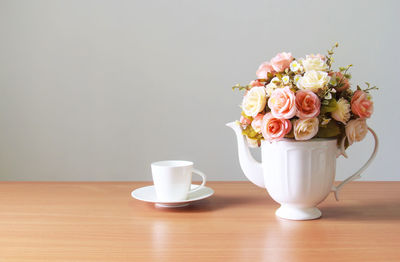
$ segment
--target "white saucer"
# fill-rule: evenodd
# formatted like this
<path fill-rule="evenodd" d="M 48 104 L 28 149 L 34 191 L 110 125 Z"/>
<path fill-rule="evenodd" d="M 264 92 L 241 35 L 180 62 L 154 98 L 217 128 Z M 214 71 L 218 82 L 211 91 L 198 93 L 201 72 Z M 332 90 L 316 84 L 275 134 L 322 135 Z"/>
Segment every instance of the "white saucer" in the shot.
<path fill-rule="evenodd" d="M 136 199 L 139 200 L 152 203 L 156 203 L 154 204 L 159 207 L 173 208 L 187 206 L 192 202 L 204 199 L 209 197 L 214 194 L 214 190 L 206 186 L 197 191 L 188 194 L 188 199 L 179 201 L 169 202 L 158 201 L 156 195 L 155 189 L 153 185 L 152 186 L 148 186 L 136 189 L 132 191 L 131 196 Z M 199 185 L 191 184 L 191 190 Z"/>

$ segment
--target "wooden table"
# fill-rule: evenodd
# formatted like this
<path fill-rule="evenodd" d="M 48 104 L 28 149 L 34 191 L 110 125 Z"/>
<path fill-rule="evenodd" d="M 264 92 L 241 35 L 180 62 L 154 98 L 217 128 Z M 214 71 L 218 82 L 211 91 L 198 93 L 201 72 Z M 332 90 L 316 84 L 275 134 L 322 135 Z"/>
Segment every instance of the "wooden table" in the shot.
<path fill-rule="evenodd" d="M 0 182 L 0 262 L 29 261 L 160 261 L 278 261 L 400 261 L 400 182 L 354 182 L 343 189 L 341 202 L 336 202 L 331 194 L 320 206 L 324 218 L 312 221 L 289 221 L 275 217 L 274 212 L 278 205 L 267 195 L 266 191 L 247 182 L 209 182 L 208 185 L 217 191 L 214 196 L 181 209 L 163 209 L 132 199 L 129 193 L 135 188 L 151 184 L 140 182 Z"/>

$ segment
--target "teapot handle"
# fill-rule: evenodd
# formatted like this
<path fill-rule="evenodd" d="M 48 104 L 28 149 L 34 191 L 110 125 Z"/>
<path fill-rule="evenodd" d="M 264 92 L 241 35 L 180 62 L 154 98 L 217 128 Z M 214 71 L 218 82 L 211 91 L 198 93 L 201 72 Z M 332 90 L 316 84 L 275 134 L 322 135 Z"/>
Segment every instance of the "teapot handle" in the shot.
<path fill-rule="evenodd" d="M 338 201 L 339 199 L 339 193 L 342 187 L 349 182 L 350 182 L 361 177 L 361 173 L 367 168 L 374 159 L 377 153 L 378 148 L 379 144 L 378 138 L 374 130 L 368 127 L 368 129 L 371 133 L 373 135 L 375 144 L 374 147 L 372 154 L 368 160 L 359 170 L 349 177 L 343 181 L 337 186 L 332 186 L 332 191 L 334 192 L 336 200 Z M 344 137 L 341 142 L 340 145 L 339 151 L 337 156 L 338 158 L 341 154 L 342 155 L 346 158 L 348 157 L 345 151 L 344 145 L 346 137 Z"/>

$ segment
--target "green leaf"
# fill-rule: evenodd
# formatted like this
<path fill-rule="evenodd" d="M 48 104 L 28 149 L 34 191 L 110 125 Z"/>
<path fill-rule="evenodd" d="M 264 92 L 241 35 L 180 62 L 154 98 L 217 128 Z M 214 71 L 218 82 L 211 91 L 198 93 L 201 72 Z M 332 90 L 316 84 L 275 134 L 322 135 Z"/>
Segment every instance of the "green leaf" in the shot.
<path fill-rule="evenodd" d="M 247 128 L 242 130 L 242 134 L 247 136 L 248 137 L 252 139 L 256 139 L 258 140 L 262 138 L 262 134 L 257 133 L 252 127 L 250 124 L 249 126 L 245 127 Z"/>
<path fill-rule="evenodd" d="M 321 103 L 323 104 L 321 107 L 321 114 L 327 113 L 328 112 L 332 112 L 336 110 L 337 104 L 336 98 L 335 100 L 334 98 L 330 100 L 325 100 Z M 328 103 L 324 101 L 329 101 Z"/>
<path fill-rule="evenodd" d="M 243 110 L 241 113 L 242 116 L 250 120 L 251 121 L 253 121 L 253 117 L 249 116 L 247 116 L 244 112 Z"/>
<path fill-rule="evenodd" d="M 231 88 L 233 89 L 231 90 L 238 89 L 239 91 L 244 90 L 249 90 L 250 88 L 250 86 L 249 85 L 243 86 L 239 85 L 241 84 L 237 84 Z"/>
<path fill-rule="evenodd" d="M 317 135 L 317 137 L 322 138 L 329 138 L 338 136 L 341 133 L 340 128 L 336 121 L 335 120 L 331 120 L 327 125 L 321 126 L 319 128 Z"/>
<path fill-rule="evenodd" d="M 350 80 L 351 78 L 351 74 L 347 73 L 348 74 L 344 74 L 344 77 Z"/>

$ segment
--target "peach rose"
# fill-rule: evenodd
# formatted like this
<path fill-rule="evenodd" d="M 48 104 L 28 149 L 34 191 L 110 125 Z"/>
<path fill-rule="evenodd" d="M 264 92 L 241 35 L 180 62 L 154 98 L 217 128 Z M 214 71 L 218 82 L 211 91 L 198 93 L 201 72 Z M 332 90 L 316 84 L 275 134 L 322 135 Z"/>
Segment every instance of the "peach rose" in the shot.
<path fill-rule="evenodd" d="M 272 73 L 274 70 L 269 62 L 265 62 L 261 64 L 256 72 L 256 75 L 258 79 L 267 79 L 268 77 L 268 73 Z"/>
<path fill-rule="evenodd" d="M 296 114 L 300 119 L 311 118 L 318 116 L 320 112 L 320 108 L 321 104 L 319 99 L 317 95 L 311 91 L 309 90 L 300 90 L 296 92 L 296 104 L 297 112 Z"/>
<path fill-rule="evenodd" d="M 292 53 L 281 52 L 283 53 L 278 53 L 275 57 L 270 60 L 273 69 L 277 72 L 283 72 L 285 69 L 290 67 L 290 63 L 292 62 L 293 58 L 291 54 Z"/>
<path fill-rule="evenodd" d="M 271 113 L 267 113 L 263 118 L 262 126 L 261 129 L 264 139 L 270 141 L 277 141 L 283 138 L 286 134 L 290 132 L 292 126 L 290 121 L 286 119 L 279 119 L 274 117 Z"/>
<path fill-rule="evenodd" d="M 261 131 L 261 128 L 264 115 L 262 114 L 258 114 L 253 120 L 251 123 L 252 128 L 258 133 L 262 132 Z"/>
<path fill-rule="evenodd" d="M 251 124 L 251 120 L 250 119 L 243 116 L 241 116 L 240 119 L 240 123 L 244 126 L 250 125 Z"/>
<path fill-rule="evenodd" d="M 340 87 L 336 87 L 335 89 L 340 92 L 350 88 L 350 84 L 348 79 L 342 76 L 344 75 L 340 72 L 334 72 L 336 73 L 331 73 L 329 74 L 336 78 L 335 81 L 336 83 L 334 84 L 338 85 L 341 81 L 341 85 Z"/>
<path fill-rule="evenodd" d="M 272 115 L 277 118 L 280 118 L 289 119 L 296 115 L 296 111 L 295 96 L 294 92 L 290 90 L 290 87 L 286 86 L 285 87 L 276 89 L 273 91 L 268 101 L 268 106 L 271 110 Z"/>
<path fill-rule="evenodd" d="M 357 115 L 361 118 L 369 118 L 373 112 L 373 102 L 368 99 L 368 94 L 363 91 L 359 90 L 357 90 L 354 94 L 351 100 L 351 109 L 353 113 Z"/>
<path fill-rule="evenodd" d="M 251 87 L 258 86 L 264 86 L 264 84 L 257 80 L 254 80 L 249 83 L 249 84 Z"/>
<path fill-rule="evenodd" d="M 349 121 L 345 128 L 346 137 L 347 137 L 349 144 L 350 145 L 356 142 L 360 141 L 364 139 L 368 131 L 368 127 L 365 119 L 357 118 L 359 119 L 351 120 Z"/>
<path fill-rule="evenodd" d="M 319 126 L 318 128 L 319 122 L 318 118 L 309 118 L 307 119 L 299 119 L 294 122 L 294 135 L 296 140 L 308 140 L 314 137 L 318 132 Z"/>

